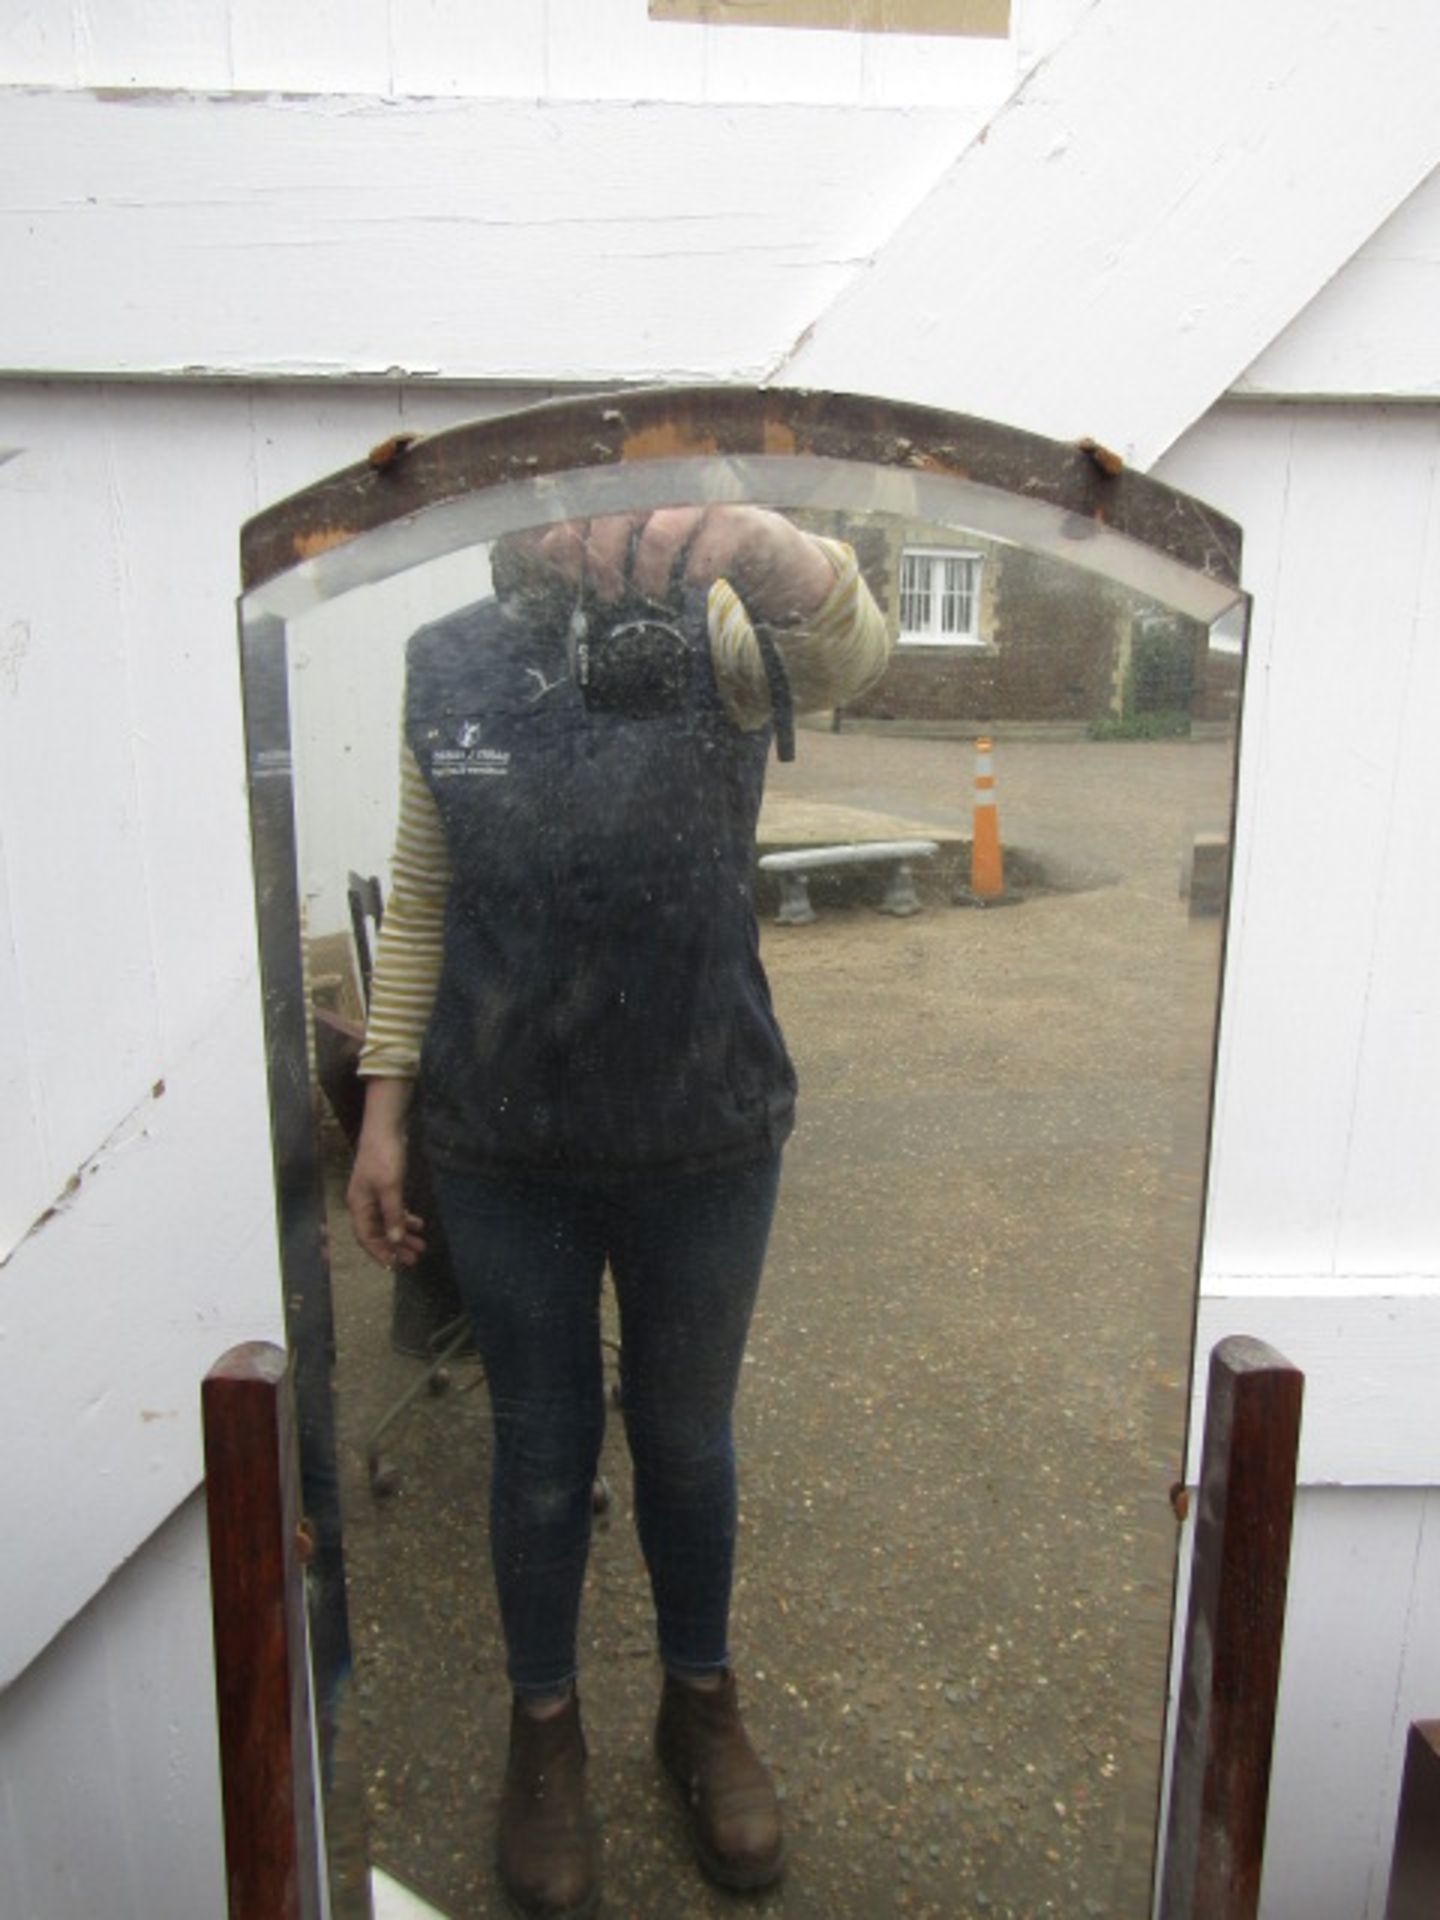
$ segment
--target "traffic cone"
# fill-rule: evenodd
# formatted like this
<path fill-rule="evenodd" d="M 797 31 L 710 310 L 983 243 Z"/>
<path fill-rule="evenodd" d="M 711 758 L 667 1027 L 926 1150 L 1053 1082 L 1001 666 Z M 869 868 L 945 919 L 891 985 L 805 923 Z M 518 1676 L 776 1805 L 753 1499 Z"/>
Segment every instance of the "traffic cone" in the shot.
<path fill-rule="evenodd" d="M 992 758 L 992 740 L 982 735 L 976 742 L 970 886 L 957 885 L 952 897 L 956 905 L 993 906 L 1010 902 L 1014 897 L 1005 891 Z"/>

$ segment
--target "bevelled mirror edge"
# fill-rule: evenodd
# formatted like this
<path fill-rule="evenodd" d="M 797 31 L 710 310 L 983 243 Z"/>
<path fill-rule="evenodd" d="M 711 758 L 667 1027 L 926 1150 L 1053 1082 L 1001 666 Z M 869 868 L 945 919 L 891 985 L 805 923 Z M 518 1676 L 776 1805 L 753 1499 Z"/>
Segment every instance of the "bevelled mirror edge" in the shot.
<path fill-rule="evenodd" d="M 1110 473 L 1087 448 L 1062 448 L 1002 428 L 878 402 L 709 388 L 559 402 L 440 434 L 318 484 L 246 524 L 242 623 L 251 747 L 250 768 L 275 1123 L 277 1180 L 289 1306 L 307 1320 L 309 1341 L 329 1309 L 326 1258 L 310 1230 L 314 1171 L 298 1138 L 308 1127 L 304 1012 L 296 988 L 300 933 L 295 899 L 286 906 L 285 859 L 295 868 L 293 823 L 278 819 L 293 802 L 288 735 L 275 714 L 277 643 L 283 655 L 285 620 L 417 563 L 517 527 L 562 519 L 580 511 L 734 498 L 785 508 L 835 500 L 880 511 L 970 522 L 1156 596 L 1210 625 L 1213 646 L 1242 654 L 1245 597 L 1239 588 L 1239 530 L 1208 508 L 1135 475 Z"/>

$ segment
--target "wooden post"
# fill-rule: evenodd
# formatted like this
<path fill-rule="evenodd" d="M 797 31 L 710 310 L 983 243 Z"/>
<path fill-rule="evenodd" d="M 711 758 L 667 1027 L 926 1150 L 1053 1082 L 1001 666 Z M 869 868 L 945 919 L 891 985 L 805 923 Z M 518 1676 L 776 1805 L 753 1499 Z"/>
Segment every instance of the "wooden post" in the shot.
<path fill-rule="evenodd" d="M 1432 1920 L 1440 1910 L 1440 1721 L 1412 1722 L 1409 1732 L 1385 1920 Z"/>
<path fill-rule="evenodd" d="M 1287 1582 L 1304 1375 L 1262 1341 L 1229 1337 L 1212 1352 L 1191 1584 L 1165 1846 L 1159 1920 L 1254 1920 L 1258 1906 Z"/>
<path fill-rule="evenodd" d="M 229 1350 L 204 1379 L 202 1403 L 229 1920 L 318 1920 L 322 1911 L 303 1580 L 298 1541 L 299 1483 L 289 1362 L 282 1349 L 258 1341 Z"/>

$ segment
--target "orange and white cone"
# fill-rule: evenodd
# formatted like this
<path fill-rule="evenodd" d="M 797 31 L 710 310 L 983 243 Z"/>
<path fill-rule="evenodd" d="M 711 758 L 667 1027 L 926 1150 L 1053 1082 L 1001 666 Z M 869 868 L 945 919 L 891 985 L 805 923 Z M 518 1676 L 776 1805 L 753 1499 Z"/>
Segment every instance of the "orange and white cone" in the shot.
<path fill-rule="evenodd" d="M 991 738 L 982 736 L 976 740 L 976 750 L 970 884 L 955 889 L 955 903 L 980 906 L 1001 904 L 1012 898 L 1005 890 L 993 767 Z"/>

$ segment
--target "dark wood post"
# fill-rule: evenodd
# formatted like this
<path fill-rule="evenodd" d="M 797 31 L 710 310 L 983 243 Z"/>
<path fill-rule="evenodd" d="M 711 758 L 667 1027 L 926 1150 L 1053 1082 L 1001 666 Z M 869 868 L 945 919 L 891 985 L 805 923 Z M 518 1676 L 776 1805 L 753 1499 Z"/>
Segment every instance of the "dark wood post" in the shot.
<path fill-rule="evenodd" d="M 322 1912 L 303 1579 L 299 1547 L 299 1478 L 288 1358 L 279 1347 L 257 1342 L 230 1349 L 207 1375 L 202 1388 L 207 1500 L 229 1920 L 318 1920 Z"/>
<path fill-rule="evenodd" d="M 1254 1920 L 1258 1905 L 1285 1610 L 1303 1384 L 1303 1374 L 1261 1341 L 1236 1337 L 1221 1341 L 1211 1355 L 1203 1455 L 1165 1848 L 1159 1920 Z"/>
<path fill-rule="evenodd" d="M 1440 1721 L 1412 1722 L 1409 1732 L 1385 1920 L 1432 1920 L 1440 1910 Z"/>

